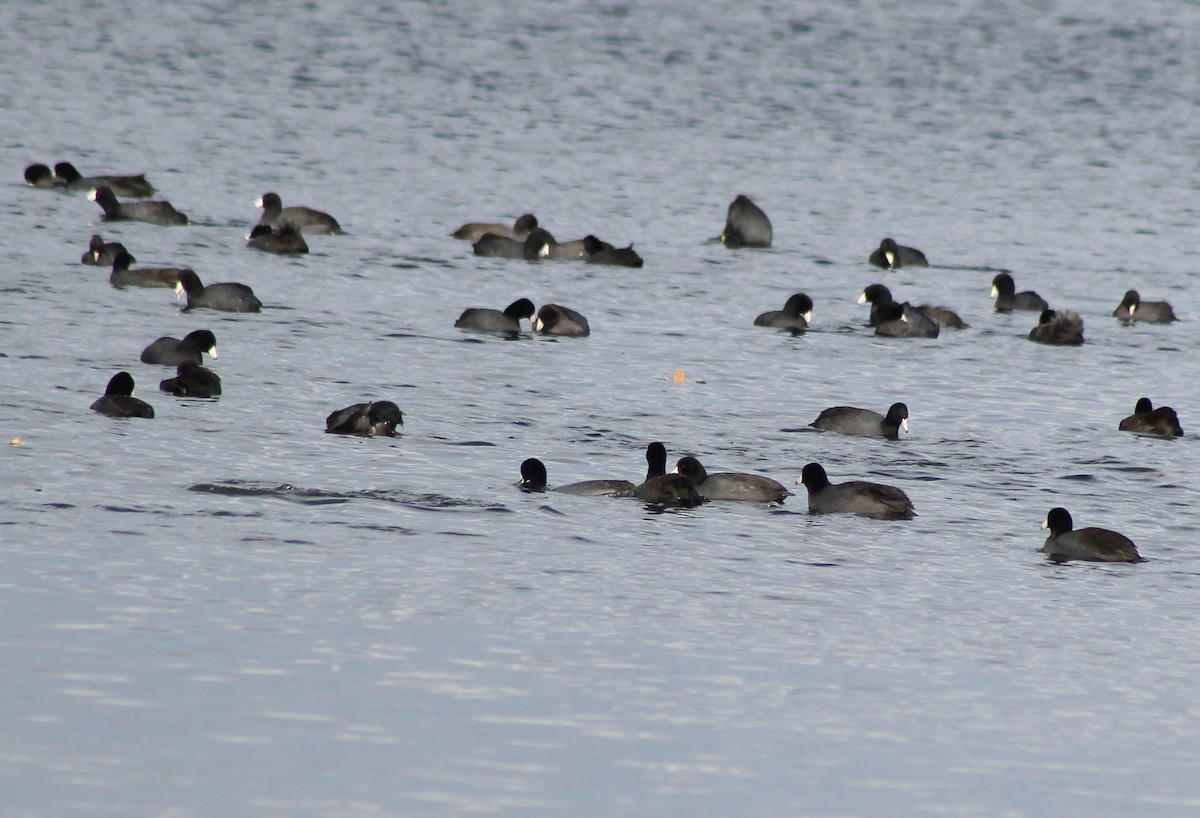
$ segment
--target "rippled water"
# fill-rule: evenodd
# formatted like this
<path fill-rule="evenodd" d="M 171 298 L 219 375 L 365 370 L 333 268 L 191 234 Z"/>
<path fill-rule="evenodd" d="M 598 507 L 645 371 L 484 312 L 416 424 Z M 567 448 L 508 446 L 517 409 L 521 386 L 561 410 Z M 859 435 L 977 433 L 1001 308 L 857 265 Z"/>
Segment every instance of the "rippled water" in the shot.
<path fill-rule="evenodd" d="M 0 755 L 6 814 L 17 816 L 390 815 L 1191 815 L 1200 806 L 1196 531 L 1196 265 L 1200 7 L 1183 2 L 861 3 L 772 6 L 523 3 L 474 8 L 442 4 L 11 4 L 0 9 L 0 105 L 5 115 L 0 196 L 0 431 L 9 441 L 0 458 Z M 762 472 L 790 485 L 807 461 L 823 462 L 833 479 L 878 478 L 905 488 L 921 515 L 909 524 L 806 515 L 802 494 L 775 509 L 727 503 L 659 514 L 632 501 L 521 494 L 513 486 L 521 459 L 542 457 L 554 482 L 641 475 L 650 439 L 717 469 Z M 94 231 L 124 242 L 143 264 L 191 264 L 205 281 L 245 281 L 268 306 L 261 315 L 181 314 L 166 290 L 117 291 L 78 259 Z M 562 240 L 591 232 L 643 255 L 644 270 L 479 259 L 447 233 L 466 220 L 511 218 L 531 210 Z M 143 171 L 196 224 L 186 228 L 102 224 L 94 203 L 21 185 L 25 165 L 67 159 L 86 173 Z M 205 326 L 218 334 L 225 394 L 217 401 L 173 399 L 154 388 L 170 371 L 136 362 L 149 340 Z M 591 338 L 494 340 L 452 329 L 464 306 L 503 306 L 519 296 L 576 307 L 592 321 Z M 1038 526 L 1052 504 L 1132 536 L 1148 561 L 1136 566 L 1045 563 Z M 347 233 L 312 239 L 305 259 L 267 257 L 240 246 L 263 191 L 333 212 Z M 876 280 L 901 297 L 950 305 L 973 326 L 933 341 L 877 341 L 854 298 Z M 1086 319 L 1086 346 L 1052 349 L 1026 341 L 1033 314 L 991 315 L 988 289 L 999 269 Z M 838 438 L 805 428 L 823 407 L 843 403 L 882 409 L 897 399 L 910 405 L 912 433 L 898 442 Z M 407 421 L 398 439 L 346 439 L 322 433 L 330 410 L 373 397 L 397 401 Z M 734 253 L 712 242 L 736 193 L 749 193 L 773 219 L 775 247 Z M 1135 438 L 1115 431 L 1140 395 L 1177 407 L 1188 436 L 1174 442 Z M 158 411 L 155 421 L 111 421 L 86 408 L 123 367 Z M 1122 327 L 1109 315 L 1129 286 L 1172 302 L 1183 320 L 1171 327 Z M 750 325 L 799 289 L 816 301 L 814 330 L 797 338 Z M 934 267 L 885 274 L 864 261 L 885 234 L 924 249 Z"/>

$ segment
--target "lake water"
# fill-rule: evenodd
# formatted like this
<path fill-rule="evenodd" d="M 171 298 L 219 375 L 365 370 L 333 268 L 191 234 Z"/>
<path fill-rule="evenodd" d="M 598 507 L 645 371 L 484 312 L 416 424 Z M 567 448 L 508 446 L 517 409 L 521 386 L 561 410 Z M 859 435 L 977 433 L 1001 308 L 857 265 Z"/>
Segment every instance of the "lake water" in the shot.
<path fill-rule="evenodd" d="M 787 4 L 386 3 L 118 4 L 104 1 L 0 7 L 0 250 L 0 435 L 0 524 L 0 774 L 7 816 L 903 816 L 1184 816 L 1200 812 L 1198 455 L 1199 230 L 1200 5 L 1174 2 L 871 2 Z M 763 473 L 791 486 L 805 462 L 822 462 L 834 480 L 879 479 L 907 490 L 920 515 L 910 523 L 807 515 L 803 491 L 776 508 L 726 503 L 663 513 L 629 500 L 522 494 L 513 486 L 524 457 L 543 458 L 554 482 L 641 475 L 649 440 L 717 469 Z M 260 316 L 181 312 L 167 290 L 113 290 L 104 270 L 77 264 L 93 231 L 125 243 L 142 265 L 190 264 L 204 280 L 249 283 L 267 306 Z M 477 258 L 448 233 L 466 220 L 510 220 L 530 210 L 561 240 L 592 233 L 643 255 L 643 270 Z M 24 166 L 66 160 L 88 173 L 142 172 L 195 223 L 185 228 L 103 224 L 95 203 L 23 185 Z M 155 389 L 170 370 L 137 362 L 148 341 L 206 326 L 217 334 L 225 393 L 218 401 L 175 399 Z M 452 328 L 465 306 L 503 306 L 521 296 L 576 307 L 593 325 L 589 339 L 492 339 Z M 335 214 L 346 233 L 309 239 L 308 257 L 281 259 L 242 247 L 266 190 Z M 929 342 L 874 339 L 855 298 L 877 280 L 903 299 L 952 306 L 973 326 Z M 1139 565 L 1049 564 L 1038 551 L 1047 509 L 1133 537 L 1147 561 Z M 991 314 L 990 281 L 1000 269 L 1087 322 L 1083 348 L 1044 347 L 1025 339 L 1037 316 Z M 840 437 L 805 428 L 827 405 L 885 408 L 900 399 L 911 407 L 911 433 L 896 442 Z M 397 401 L 407 422 L 397 439 L 324 435 L 329 411 L 368 398 Z M 712 242 L 736 193 L 750 194 L 775 224 L 771 250 L 734 252 Z M 129 369 L 157 419 L 118 422 L 87 410 L 116 370 Z M 1115 428 L 1141 395 L 1178 409 L 1187 436 L 1174 442 L 1134 437 Z M 1110 314 L 1129 287 L 1174 304 L 1180 323 L 1123 327 Z M 800 289 L 815 299 L 814 329 L 798 338 L 751 325 Z M 865 259 L 887 235 L 925 250 L 933 267 L 884 273 Z"/>

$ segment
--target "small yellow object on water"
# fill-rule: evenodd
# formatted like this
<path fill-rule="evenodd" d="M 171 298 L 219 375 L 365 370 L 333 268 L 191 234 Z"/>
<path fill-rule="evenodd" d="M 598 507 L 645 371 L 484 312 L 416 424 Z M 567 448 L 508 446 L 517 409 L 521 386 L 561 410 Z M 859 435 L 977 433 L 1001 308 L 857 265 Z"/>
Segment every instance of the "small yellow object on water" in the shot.
<path fill-rule="evenodd" d="M 685 375 L 682 369 L 676 369 L 673 375 L 673 381 L 678 384 L 685 382 Z"/>
<path fill-rule="evenodd" d="M 19 446 L 23 445 L 23 441 L 21 437 L 17 436 L 9 441 L 9 445 L 14 446 Z"/>

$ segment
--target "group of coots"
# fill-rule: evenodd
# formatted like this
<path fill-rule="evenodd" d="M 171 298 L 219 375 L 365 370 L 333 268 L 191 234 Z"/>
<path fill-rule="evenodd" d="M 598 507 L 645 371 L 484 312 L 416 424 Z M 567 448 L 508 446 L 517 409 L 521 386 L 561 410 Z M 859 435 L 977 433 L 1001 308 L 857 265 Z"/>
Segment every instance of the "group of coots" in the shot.
<path fill-rule="evenodd" d="M 233 281 L 204 285 L 195 271 L 186 267 L 135 267 L 136 259 L 121 242 L 108 242 L 97 233 L 80 259 L 84 265 L 111 267 L 110 283 L 115 287 L 173 288 L 178 296 L 186 296 L 185 312 L 204 308 L 229 312 L 260 312 L 262 304 L 250 287 Z M 44 164 L 29 165 L 24 179 L 34 187 L 84 194 L 101 206 L 105 222 L 134 221 L 161 226 L 188 225 L 188 218 L 167 201 L 122 202 L 118 197 L 145 199 L 156 192 L 144 175 L 102 175 L 84 178 L 69 162 L 59 162 L 52 170 Z M 216 339 L 210 330 L 195 330 L 182 339 L 162 337 L 149 344 L 140 355 L 143 363 L 176 367 L 176 376 L 160 381 L 160 390 L 179 397 L 214 398 L 222 394 L 220 376 L 202 365 L 202 354 L 217 358 Z M 267 192 L 254 204 L 264 210 L 246 246 L 277 253 L 308 252 L 300 233 L 333 233 L 340 230 L 337 220 L 325 213 L 305 207 L 284 207 L 277 193 Z M 118 418 L 153 418 L 155 410 L 146 402 L 133 396 L 134 378 L 124 370 L 111 377 L 103 395 L 92 404 L 91 409 Z"/>
<path fill-rule="evenodd" d="M 521 463 L 521 489 L 581 495 L 631 497 L 652 504 L 690 506 L 713 500 L 779 503 L 792 493 L 772 478 L 744 473 L 709 473 L 696 457 L 684 456 L 668 474 L 666 447 L 656 442 L 646 447 L 647 472 L 644 481 L 590 480 L 549 488 L 546 466 L 534 457 Z M 451 235 L 471 242 L 475 255 L 530 260 L 561 259 L 640 268 L 643 262 L 631 247 L 619 248 L 591 236 L 560 243 L 527 212 L 510 225 L 478 222 L 463 225 Z M 187 310 L 205 308 L 235 312 L 258 312 L 262 304 L 247 286 L 231 282 L 204 286 L 193 269 L 177 267 L 135 268 L 135 259 L 124 245 L 93 235 L 81 262 L 112 267 L 110 280 L 114 287 L 165 287 L 187 295 Z M 164 226 L 188 224 L 187 217 L 165 201 L 121 202 L 117 197 L 144 198 L 156 192 L 143 175 L 84 177 L 66 162 L 54 166 L 30 165 L 24 177 L 34 187 L 86 193 L 103 208 L 105 221 L 134 220 Z M 906 520 L 916 516 L 911 499 L 897 487 L 864 481 L 831 482 L 821 464 L 808 463 L 797 482 L 805 486 L 811 513 L 850 513 L 879 519 Z M 177 367 L 176 376 L 161 381 L 161 390 L 183 397 L 216 397 L 222 393 L 219 376 L 202 366 L 203 354 L 217 358 L 216 338 L 210 330 L 195 330 L 182 339 L 161 337 L 147 346 L 140 357 L 143 363 Z M 587 318 L 572 308 L 547 303 L 538 311 L 528 298 L 520 298 L 504 309 L 466 308 L 454 325 L 468 331 L 518 335 L 525 319 L 537 333 L 581 337 L 591 333 Z M 308 252 L 303 234 L 339 233 L 340 225 L 331 215 L 306 207 L 284 207 L 278 194 L 267 192 L 255 204 L 264 211 L 247 240 L 247 247 L 280 254 Z M 897 302 L 883 283 L 865 287 L 858 302 L 871 304 L 868 322 L 880 336 L 936 338 L 942 328 L 968 329 L 957 313 L 944 307 Z M 1135 545 L 1121 534 L 1096 527 L 1076 530 L 1066 509 L 1053 508 L 1043 527 L 1051 531 L 1042 549 L 1052 558 L 1134 562 L 1140 559 Z M 1082 344 L 1082 320 L 1074 311 L 1054 311 L 1033 291 L 1018 292 L 1011 274 L 999 273 L 993 280 L 994 311 L 1033 310 L 1041 315 L 1029 338 L 1049 344 Z M 908 426 L 908 407 L 897 401 L 885 412 L 840 405 L 822 410 L 811 426 L 822 431 L 896 439 Z M 394 435 L 404 418 L 398 406 L 388 400 L 355 404 L 328 415 L 326 432 L 357 435 Z M 739 194 L 729 206 L 720 241 L 730 248 L 770 247 L 774 236 L 769 218 L 750 198 Z M 152 406 L 133 397 L 133 376 L 123 371 L 114 375 L 91 409 L 113 417 L 154 417 Z M 1140 399 L 1133 414 L 1119 423 L 1120 430 L 1165 437 L 1183 435 L 1175 411 Z M 763 312 L 754 324 L 797 332 L 808 329 L 814 305 L 808 294 L 795 293 L 780 310 Z M 1141 301 L 1137 291 L 1129 290 L 1113 314 L 1122 320 L 1167 323 L 1177 319 L 1168 303 Z M 930 266 L 923 252 L 885 237 L 867 261 L 883 269 Z"/>

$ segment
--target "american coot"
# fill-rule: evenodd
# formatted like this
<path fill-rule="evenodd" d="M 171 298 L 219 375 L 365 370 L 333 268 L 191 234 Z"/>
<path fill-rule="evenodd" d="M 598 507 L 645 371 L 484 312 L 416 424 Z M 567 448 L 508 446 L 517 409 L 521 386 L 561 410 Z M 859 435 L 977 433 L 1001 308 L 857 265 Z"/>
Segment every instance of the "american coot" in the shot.
<path fill-rule="evenodd" d="M 144 174 L 132 175 L 103 175 L 91 177 L 85 177 L 69 162 L 60 162 L 55 165 L 55 176 L 62 181 L 67 190 L 71 192 L 86 193 L 95 188 L 108 187 L 118 196 L 133 198 L 149 197 L 155 193 L 155 189 L 147 180 Z"/>
<path fill-rule="evenodd" d="M 1048 309 L 1041 312 L 1038 325 L 1031 330 L 1028 336 L 1030 340 L 1049 345 L 1066 345 L 1076 346 L 1084 344 L 1084 328 L 1082 318 L 1074 311 L 1065 310 L 1057 311 Z"/>
<path fill-rule="evenodd" d="M 789 297 L 782 310 L 775 310 L 762 313 L 754 321 L 755 326 L 769 327 L 790 330 L 794 332 L 802 331 L 807 329 L 812 319 L 813 301 L 806 293 L 796 293 Z"/>
<path fill-rule="evenodd" d="M 186 215 L 178 211 L 168 201 L 152 201 L 128 203 L 120 203 L 111 188 L 104 186 L 93 189 L 88 198 L 95 201 L 103 208 L 105 221 L 117 221 L 121 220 L 138 221 L 161 226 L 176 226 L 189 224 Z"/>
<path fill-rule="evenodd" d="M 546 304 L 540 308 L 533 322 L 533 330 L 538 334 L 574 337 L 583 337 L 590 335 L 590 326 L 585 316 L 570 308 L 555 304 Z"/>
<path fill-rule="evenodd" d="M 876 313 L 878 321 L 875 332 L 876 336 L 905 338 L 937 338 L 940 333 L 940 325 L 921 309 L 905 303 L 901 304 L 893 301 L 878 305 Z"/>
<path fill-rule="evenodd" d="M 764 212 L 745 195 L 738 195 L 728 208 L 726 224 L 721 237 L 722 243 L 731 248 L 754 247 L 769 247 L 772 243 L 773 233 L 770 221 Z"/>
<path fill-rule="evenodd" d="M 477 256 L 522 259 L 534 261 L 548 258 L 557 244 L 553 236 L 547 231 L 541 228 L 535 228 L 522 241 L 494 234 L 486 234 L 472 245 L 473 253 Z"/>
<path fill-rule="evenodd" d="M 514 335 L 521 331 L 520 319 L 532 319 L 535 312 L 534 304 L 526 297 L 513 302 L 503 311 L 487 308 L 467 308 L 455 322 L 455 327 L 469 331 L 506 333 Z"/>
<path fill-rule="evenodd" d="M 113 261 L 110 276 L 110 283 L 116 288 L 133 287 L 166 288 L 176 288 L 179 283 L 179 278 L 184 268 L 166 267 L 130 269 L 130 265 L 137 260 L 127 252 L 122 251 L 117 254 Z"/>
<path fill-rule="evenodd" d="M 573 483 L 553 488 L 552 491 L 580 496 L 629 496 L 635 488 L 634 484 L 626 480 L 597 479 Z M 541 460 L 530 458 L 522 462 L 520 469 L 520 478 L 518 485 L 523 491 L 534 492 L 546 491 L 548 479 L 547 471 Z"/>
<path fill-rule="evenodd" d="M 122 371 L 113 376 L 108 383 L 104 395 L 91 404 L 91 409 L 114 418 L 154 418 L 154 409 L 147 403 L 131 395 L 134 389 L 134 380 L 128 372 Z"/>
<path fill-rule="evenodd" d="M 327 213 L 303 206 L 293 206 L 284 208 L 280 196 L 273 192 L 266 192 L 255 203 L 255 207 L 261 208 L 263 212 L 258 223 L 268 225 L 274 228 L 285 222 L 291 224 L 303 233 L 314 234 L 331 234 L 340 232 L 341 228 L 337 220 Z"/>
<path fill-rule="evenodd" d="M 65 184 L 61 179 L 57 179 L 50 168 L 46 164 L 37 163 L 28 166 L 25 170 L 24 177 L 27 183 L 32 186 L 45 189 L 65 189 Z"/>
<path fill-rule="evenodd" d="M 187 304 L 184 311 L 202 308 L 233 312 L 260 312 L 263 303 L 255 296 L 251 288 L 239 283 L 220 283 L 204 286 L 196 273 L 188 268 L 180 272 L 177 294 L 182 291 L 187 293 Z"/>
<path fill-rule="evenodd" d="M 707 500 L 700 494 L 691 478 L 677 473 L 666 474 L 667 451 L 661 442 L 653 442 L 647 445 L 646 453 L 647 469 L 646 479 L 633 490 L 633 496 L 647 503 L 657 505 L 691 507 L 703 504 Z"/>
<path fill-rule="evenodd" d="M 388 401 L 376 401 L 355 404 L 331 413 L 326 420 L 326 433 L 368 436 L 380 435 L 395 436 L 396 426 L 403 426 L 402 412 L 395 403 Z"/>
<path fill-rule="evenodd" d="M 491 234 L 519 241 L 523 241 L 534 228 L 538 227 L 538 219 L 531 213 L 526 213 L 517 218 L 512 226 L 494 223 L 466 223 L 451 234 L 455 238 L 472 242 L 476 242 L 486 234 Z"/>
<path fill-rule="evenodd" d="M 830 482 L 823 467 L 816 463 L 809 463 L 803 469 L 799 482 L 804 484 L 809 494 L 809 513 L 851 513 L 878 519 L 907 520 L 916 516 L 912 502 L 902 490 L 887 485 L 864 481 L 852 481 L 836 484 Z"/>
<path fill-rule="evenodd" d="M 1070 514 L 1064 507 L 1051 508 L 1041 528 L 1051 530 L 1041 550 L 1052 561 L 1081 560 L 1112 562 L 1140 562 L 1141 558 L 1135 544 L 1127 537 L 1115 531 L 1095 527 L 1073 530 L 1073 521 Z"/>
<path fill-rule="evenodd" d="M 1119 430 L 1141 434 L 1168 437 L 1182 436 L 1183 432 L 1175 410 L 1171 407 L 1165 406 L 1154 408 L 1149 398 L 1143 397 L 1136 402 L 1134 413 L 1120 421 Z"/>
<path fill-rule="evenodd" d="M 252 249 L 277 254 L 299 254 L 308 253 L 309 249 L 300 232 L 295 226 L 290 223 L 284 222 L 274 227 L 264 224 L 255 225 L 247 239 L 246 246 Z"/>
<path fill-rule="evenodd" d="M 819 429 L 848 435 L 879 436 L 894 440 L 898 438 L 901 427 L 906 433 L 909 429 L 909 412 L 906 404 L 897 402 L 891 405 L 885 416 L 871 410 L 847 406 L 836 406 L 823 410 L 810 425 Z"/>
<path fill-rule="evenodd" d="M 220 378 L 216 373 L 192 361 L 188 361 L 178 365 L 176 377 L 165 379 L 160 382 L 160 390 L 179 397 L 212 398 L 222 395 L 222 388 Z"/>
<path fill-rule="evenodd" d="M 146 347 L 141 353 L 140 361 L 147 364 L 177 366 L 190 362 L 198 365 L 202 364 L 202 355 L 206 353 L 215 361 L 218 357 L 218 353 L 215 336 L 210 330 L 196 330 L 189 333 L 181 340 L 167 336 L 160 337 Z"/>
<path fill-rule="evenodd" d="M 677 461 L 675 472 L 690 480 L 700 495 L 709 500 L 727 500 L 757 502 L 783 502 L 785 498 L 791 494 L 782 484 L 768 477 L 744 473 L 719 473 L 709 474 L 697 458 L 686 456 Z"/>
<path fill-rule="evenodd" d="M 119 253 L 128 252 L 124 245 L 119 242 L 107 242 L 98 234 L 94 234 L 89 243 L 89 250 L 85 252 L 81 258 L 81 264 L 96 266 L 111 266 Z"/>
<path fill-rule="evenodd" d="M 869 256 L 869 263 L 885 269 L 892 269 L 915 266 L 922 267 L 929 267 L 928 262 L 923 252 L 915 248 L 899 245 L 891 238 L 884 238 L 877 249 Z"/>
<path fill-rule="evenodd" d="M 635 268 L 643 268 L 644 261 L 633 248 L 632 244 L 624 248 L 617 248 L 590 235 L 583 238 L 585 259 L 586 263 L 599 265 L 620 266 Z"/>
<path fill-rule="evenodd" d="M 994 299 L 993 310 L 999 312 L 1007 312 L 1015 310 L 1027 310 L 1040 312 L 1048 309 L 1048 303 L 1035 292 L 1031 291 L 1023 291 L 1017 294 L 1015 282 L 1011 275 L 1007 273 L 1000 273 L 993 278 L 991 295 Z"/>
<path fill-rule="evenodd" d="M 1170 303 L 1163 301 L 1149 302 L 1141 300 L 1139 294 L 1136 290 L 1128 290 L 1119 305 L 1113 313 L 1114 316 L 1125 321 L 1137 321 L 1149 323 L 1170 323 L 1177 320 Z"/>
<path fill-rule="evenodd" d="M 894 300 L 889 289 L 883 284 L 876 283 L 865 287 L 858 300 L 858 304 L 871 303 L 871 309 L 868 326 L 878 326 L 878 306 Z M 915 308 L 938 324 L 939 328 L 962 329 L 969 329 L 969 324 L 965 323 L 958 314 L 948 308 L 926 304 L 922 304 Z"/>

